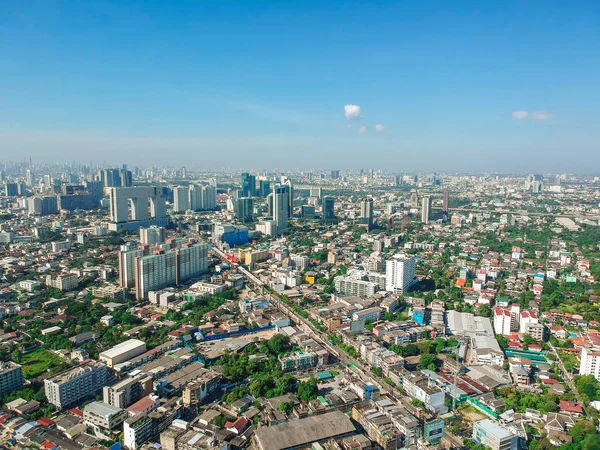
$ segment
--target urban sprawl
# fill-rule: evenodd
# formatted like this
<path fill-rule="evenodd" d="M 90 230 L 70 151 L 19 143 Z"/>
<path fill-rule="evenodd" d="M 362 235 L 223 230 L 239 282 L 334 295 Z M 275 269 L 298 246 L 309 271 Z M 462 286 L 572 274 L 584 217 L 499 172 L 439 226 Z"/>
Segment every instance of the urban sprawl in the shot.
<path fill-rule="evenodd" d="M 183 167 L 104 167 L 76 164 L 37 165 L 30 161 L 2 164 L 0 190 L 0 449 L 208 450 L 255 449 L 365 450 L 370 449 L 600 450 L 600 177 L 565 174 L 484 174 L 396 173 L 366 170 L 210 172 Z"/>

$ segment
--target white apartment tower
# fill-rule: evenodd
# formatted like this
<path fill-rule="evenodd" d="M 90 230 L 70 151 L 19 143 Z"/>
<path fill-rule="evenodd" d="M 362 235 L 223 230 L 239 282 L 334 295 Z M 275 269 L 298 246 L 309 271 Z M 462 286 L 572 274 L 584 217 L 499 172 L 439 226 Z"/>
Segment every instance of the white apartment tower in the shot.
<path fill-rule="evenodd" d="M 394 258 L 386 262 L 386 290 L 395 294 L 405 294 L 414 282 L 416 266 L 416 260 L 414 257 L 406 255 L 395 255 Z"/>
<path fill-rule="evenodd" d="M 174 212 L 182 212 L 186 211 L 190 209 L 189 195 L 189 191 L 188 187 L 178 186 L 173 189 L 174 203 L 173 208 Z"/>

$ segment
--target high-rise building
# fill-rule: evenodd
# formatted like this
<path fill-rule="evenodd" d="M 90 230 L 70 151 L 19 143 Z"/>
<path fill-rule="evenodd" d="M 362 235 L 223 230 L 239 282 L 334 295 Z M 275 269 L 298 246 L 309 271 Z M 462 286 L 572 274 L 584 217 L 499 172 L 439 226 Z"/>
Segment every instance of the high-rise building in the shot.
<path fill-rule="evenodd" d="M 210 248 L 210 244 L 202 244 L 184 243 L 182 247 L 166 251 L 162 249 L 157 249 L 154 254 L 135 258 L 134 262 L 135 270 L 135 280 L 136 298 L 141 299 L 147 298 L 148 292 L 161 289 L 178 284 L 183 281 L 199 276 L 208 270 L 208 252 Z"/>
<path fill-rule="evenodd" d="M 32 187 L 34 183 L 34 176 L 31 170 L 27 168 L 25 177 L 26 183 L 26 184 L 28 187 Z"/>
<path fill-rule="evenodd" d="M 266 180 L 259 180 L 259 196 L 265 198 L 263 197 L 267 197 L 270 193 L 271 189 L 270 185 L 270 181 Z"/>
<path fill-rule="evenodd" d="M 444 190 L 442 208 L 443 212 L 448 212 L 449 204 L 449 192 L 446 188 L 446 190 Z"/>
<path fill-rule="evenodd" d="M 189 191 L 188 187 L 178 186 L 173 189 L 174 204 L 173 209 L 174 212 L 184 212 L 190 209 L 189 195 Z"/>
<path fill-rule="evenodd" d="M 290 186 L 286 184 L 287 185 L 276 185 L 273 189 L 273 219 L 276 224 L 278 235 L 288 232 L 288 220 L 291 215 L 290 206 Z"/>
<path fill-rule="evenodd" d="M 216 209 L 216 193 L 217 191 L 215 186 L 211 185 L 207 185 L 202 187 L 202 205 L 201 210 L 212 210 Z"/>
<path fill-rule="evenodd" d="M 242 197 L 252 197 L 256 195 L 256 176 L 248 173 L 241 173 L 241 177 Z"/>
<path fill-rule="evenodd" d="M 45 394 L 48 402 L 54 405 L 59 409 L 76 403 L 83 399 L 91 397 L 100 392 L 107 382 L 107 374 L 106 365 L 92 360 L 88 361 L 74 368 L 69 369 L 44 380 L 45 390 Z"/>
<path fill-rule="evenodd" d="M 136 295 L 137 299 L 143 299 L 147 298 L 148 292 L 151 291 L 165 288 L 176 284 L 176 254 L 172 251 L 157 250 L 155 254 L 136 258 L 135 263 L 135 281 Z"/>
<path fill-rule="evenodd" d="M 126 408 L 139 400 L 152 390 L 152 381 L 151 377 L 144 378 L 146 379 L 129 376 L 118 381 L 112 385 L 103 387 L 103 402 L 119 408 Z"/>
<path fill-rule="evenodd" d="M 333 179 L 339 179 L 339 170 L 331 170 L 330 173 L 330 178 Z"/>
<path fill-rule="evenodd" d="M 415 281 L 416 260 L 414 257 L 406 255 L 395 255 L 394 258 L 386 262 L 386 290 L 396 294 L 405 294 L 410 288 Z"/>
<path fill-rule="evenodd" d="M 334 198 L 330 197 L 324 197 L 323 200 L 322 218 L 326 221 L 335 219 L 335 209 L 334 204 L 335 206 Z"/>
<path fill-rule="evenodd" d="M 541 193 L 543 189 L 543 176 L 539 174 L 530 174 L 528 177 L 528 181 L 527 186 L 529 190 L 534 193 Z"/>
<path fill-rule="evenodd" d="M 168 224 L 168 218 L 166 212 L 166 198 L 161 189 L 154 187 L 136 186 L 138 187 L 114 187 L 109 189 L 110 209 L 111 222 L 114 224 L 123 224 L 131 221 L 136 222 L 136 230 L 140 226 L 159 225 Z M 149 223 L 151 218 L 155 223 Z M 114 227 L 115 230 L 123 226 Z M 150 208 L 148 210 L 148 204 L 150 204 Z"/>
<path fill-rule="evenodd" d="M 190 185 L 188 189 L 189 199 L 188 204 L 189 202 L 189 209 L 193 211 L 197 211 L 202 209 L 202 187 L 197 185 Z"/>
<path fill-rule="evenodd" d="M 395 175 L 394 180 L 395 187 L 396 186 L 400 186 L 402 183 L 402 176 L 400 175 Z"/>
<path fill-rule="evenodd" d="M 131 249 L 126 246 L 122 246 L 118 254 L 119 270 L 119 285 L 124 288 L 132 288 L 135 284 L 135 259 L 144 256 L 145 254 L 144 250 L 138 249 Z"/>
<path fill-rule="evenodd" d="M 140 228 L 140 243 L 143 244 L 152 245 L 159 244 L 164 242 L 166 238 L 166 229 L 163 227 L 152 226 L 147 228 Z"/>
<path fill-rule="evenodd" d="M 411 209 L 417 209 L 418 207 L 418 195 L 417 191 L 413 189 L 412 191 L 411 189 L 410 201 L 410 205 Z"/>
<path fill-rule="evenodd" d="M 21 365 L 11 361 L 4 362 L 0 362 L 0 398 L 3 398 L 12 392 L 21 388 L 24 383 L 24 379 Z"/>
<path fill-rule="evenodd" d="M 431 196 L 424 196 L 422 199 L 421 220 L 422 224 L 428 224 L 430 219 L 431 211 Z"/>
<path fill-rule="evenodd" d="M 242 197 L 237 200 L 236 211 L 236 215 L 238 220 L 243 223 L 251 223 L 253 220 L 253 199 L 250 197 Z"/>
<path fill-rule="evenodd" d="M 181 177 L 184 179 L 188 178 L 187 177 L 187 169 L 184 165 L 181 170 Z"/>
<path fill-rule="evenodd" d="M 367 199 L 360 202 L 360 223 L 366 226 L 368 230 L 371 230 L 373 223 L 373 199 Z"/>

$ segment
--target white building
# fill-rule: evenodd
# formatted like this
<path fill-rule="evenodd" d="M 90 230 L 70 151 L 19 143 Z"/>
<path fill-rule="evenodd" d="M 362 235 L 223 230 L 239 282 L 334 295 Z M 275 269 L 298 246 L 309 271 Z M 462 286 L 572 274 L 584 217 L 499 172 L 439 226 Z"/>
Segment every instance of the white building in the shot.
<path fill-rule="evenodd" d="M 596 379 L 600 381 L 600 349 L 594 348 L 583 347 L 581 352 L 581 356 L 579 372 L 580 375 L 593 375 Z"/>
<path fill-rule="evenodd" d="M 32 292 L 39 288 L 40 284 L 38 281 L 30 280 L 27 280 L 19 282 L 19 288 L 24 290 L 28 292 Z"/>
<path fill-rule="evenodd" d="M 492 450 L 516 450 L 518 442 L 517 436 L 501 425 L 497 422 L 490 419 L 484 419 L 474 423 L 472 437 L 473 441 L 491 449 Z"/>
<path fill-rule="evenodd" d="M 104 362 L 111 368 L 120 363 L 126 361 L 146 352 L 146 344 L 142 341 L 135 339 L 130 339 L 115 346 L 99 354 L 99 360 Z"/>
<path fill-rule="evenodd" d="M 528 328 L 528 324 L 535 324 L 539 323 L 537 315 L 535 311 L 527 310 L 523 310 L 520 314 L 519 332 L 526 333 Z"/>
<path fill-rule="evenodd" d="M 60 409 L 73 404 L 85 398 L 93 396 L 102 389 L 107 382 L 107 371 L 105 365 L 95 361 L 88 361 L 88 362 L 74 368 L 59 373 L 45 380 L 44 379 L 45 392 L 48 402 Z"/>
<path fill-rule="evenodd" d="M 511 332 L 511 316 L 510 312 L 507 308 L 495 307 L 494 310 L 494 330 L 496 335 L 500 335 L 509 336 Z"/>
<path fill-rule="evenodd" d="M 174 204 L 173 209 L 174 212 L 182 212 L 186 211 L 190 209 L 189 198 L 189 191 L 187 187 L 178 186 L 173 189 Z"/>
<path fill-rule="evenodd" d="M 140 243 L 150 245 L 159 244 L 164 242 L 166 237 L 166 231 L 164 227 L 152 226 L 148 228 L 140 228 Z"/>
<path fill-rule="evenodd" d="M 406 294 L 415 280 L 416 260 L 414 257 L 406 255 L 395 255 L 394 258 L 386 262 L 386 290 L 395 294 Z"/>
<path fill-rule="evenodd" d="M 84 423 L 95 430 L 96 435 L 109 437 L 111 431 L 122 423 L 127 417 L 127 411 L 112 405 L 98 401 L 94 401 L 85 406 L 83 410 L 84 416 Z"/>

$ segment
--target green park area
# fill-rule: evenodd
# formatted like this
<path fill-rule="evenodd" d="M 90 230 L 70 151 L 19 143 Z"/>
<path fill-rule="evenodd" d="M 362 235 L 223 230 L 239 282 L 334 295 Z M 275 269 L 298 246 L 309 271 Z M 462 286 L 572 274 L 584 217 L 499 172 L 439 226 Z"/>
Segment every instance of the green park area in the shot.
<path fill-rule="evenodd" d="M 40 375 L 50 369 L 58 366 L 65 361 L 59 356 L 45 349 L 39 349 L 30 353 L 23 355 L 21 361 L 23 373 L 26 378 L 32 378 Z"/>

